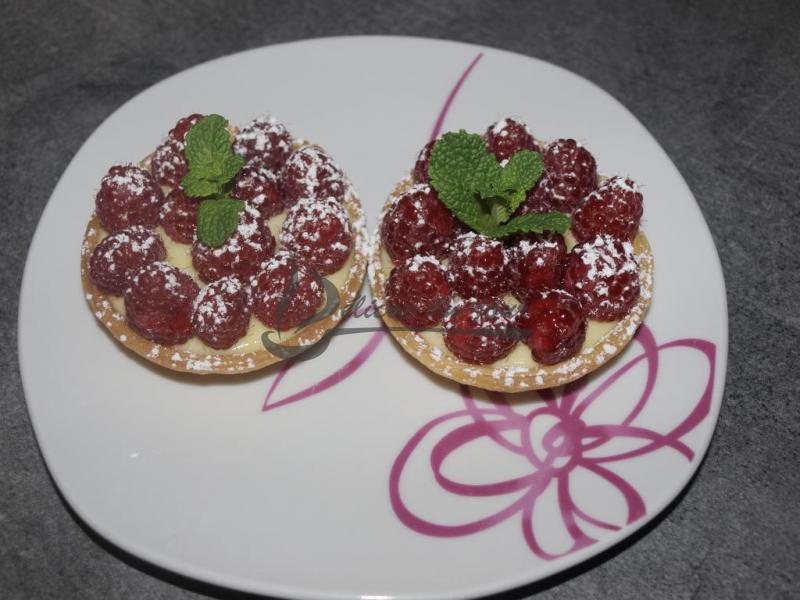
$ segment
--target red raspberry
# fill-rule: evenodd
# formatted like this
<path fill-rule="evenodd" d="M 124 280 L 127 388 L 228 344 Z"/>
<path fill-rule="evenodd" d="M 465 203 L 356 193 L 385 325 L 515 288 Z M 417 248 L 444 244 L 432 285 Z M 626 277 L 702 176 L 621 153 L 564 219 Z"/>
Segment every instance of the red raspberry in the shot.
<path fill-rule="evenodd" d="M 199 200 L 186 195 L 182 188 L 176 187 L 169 194 L 166 201 L 161 210 L 160 224 L 171 239 L 179 243 L 190 244 L 194 241 Z"/>
<path fill-rule="evenodd" d="M 176 187 L 180 185 L 183 178 L 188 173 L 188 167 L 182 143 L 172 138 L 167 138 L 155 151 L 151 161 L 151 171 L 155 179 L 159 185 L 169 187 Z"/>
<path fill-rule="evenodd" d="M 566 246 L 563 236 L 556 234 L 542 235 L 528 234 L 519 238 L 509 251 L 511 271 L 513 275 L 513 286 L 511 291 L 523 303 L 535 290 L 543 288 L 556 288 L 560 287 L 566 256 Z"/>
<path fill-rule="evenodd" d="M 507 160 L 514 154 L 521 150 L 526 149 L 539 152 L 539 148 L 533 136 L 524 124 L 508 118 L 496 122 L 488 127 L 484 135 L 486 141 L 487 149 L 494 154 L 498 161 Z"/>
<path fill-rule="evenodd" d="M 104 229 L 110 232 L 115 232 L 133 225 L 141 225 L 151 228 L 157 225 L 161 206 L 164 201 L 162 191 L 149 173 L 133 165 L 118 165 L 111 167 L 101 181 L 100 188 L 96 196 L 96 213 Z"/>
<path fill-rule="evenodd" d="M 280 239 L 283 246 L 308 262 L 322 275 L 327 275 L 338 271 L 344 264 L 350 255 L 353 243 L 349 220 L 344 208 L 331 198 L 321 200 L 303 199 L 291 208 L 281 228 Z"/>
<path fill-rule="evenodd" d="M 126 314 L 129 325 L 147 339 L 160 344 L 173 345 L 187 341 L 193 334 L 191 315 L 194 301 L 199 291 L 198 286 L 190 276 L 165 262 L 154 262 L 144 266 L 134 273 L 130 280 L 130 287 L 125 291 L 124 298 Z"/>
<path fill-rule="evenodd" d="M 526 335 L 524 342 L 530 347 L 534 360 L 545 365 L 552 365 L 574 356 L 581 348 L 585 338 L 587 323 L 580 304 L 576 298 L 564 290 L 548 289 L 540 289 L 533 293 L 518 319 L 518 326 Z"/>
<path fill-rule="evenodd" d="M 205 116 L 199 113 L 195 113 L 180 119 L 169 133 L 168 137 L 173 139 L 181 143 L 185 141 L 186 135 L 195 124 Z"/>
<path fill-rule="evenodd" d="M 398 197 L 389 208 L 382 221 L 381 228 L 381 238 L 384 246 L 392 259 L 398 264 L 417 254 L 428 254 L 441 258 L 446 257 L 458 233 L 462 228 L 460 223 L 442 203 L 432 188 L 425 184 L 417 184 Z"/>
<path fill-rule="evenodd" d="M 471 299 L 456 307 L 444 319 L 444 342 L 451 352 L 460 359 L 473 364 L 487 364 L 492 363 L 509 354 L 516 344 L 518 336 L 512 309 L 500 299 L 489 299 L 483 300 Z"/>
<path fill-rule="evenodd" d="M 245 201 L 254 208 L 258 210 L 263 220 L 268 219 L 280 213 L 286 208 L 284 202 L 283 195 L 277 174 L 257 158 L 250 161 L 243 167 L 235 178 L 231 197 Z"/>
<path fill-rule="evenodd" d="M 509 263 L 507 252 L 502 242 L 474 232 L 469 232 L 457 238 L 450 253 L 448 267 L 452 286 L 455 292 L 465 298 L 484 298 L 501 296 L 511 289 L 512 274 L 507 267 Z"/>
<path fill-rule="evenodd" d="M 595 159 L 590 152 L 579 143 L 572 139 L 559 139 L 549 145 L 543 155 L 544 167 L 544 174 L 540 185 L 549 197 L 554 210 L 565 212 L 570 212 L 575 209 L 582 199 L 597 187 L 597 175 Z"/>
<path fill-rule="evenodd" d="M 386 309 L 389 314 L 411 328 L 417 330 L 440 323 L 450 305 L 451 293 L 446 271 L 435 257 L 418 255 L 408 259 L 401 265 L 392 270 L 386 286 Z"/>
<path fill-rule="evenodd" d="M 127 289 L 130 276 L 137 270 L 148 263 L 164 260 L 166 252 L 163 242 L 157 234 L 143 226 L 133 226 L 127 229 L 119 231 L 108 236 L 95 247 L 89 262 L 89 274 L 91 279 L 99 288 L 120 296 Z"/>
<path fill-rule="evenodd" d="M 169 133 L 166 139 L 156 150 L 151 161 L 151 170 L 155 179 L 160 185 L 168 187 L 175 187 L 179 186 L 188 169 L 187 162 L 184 151 L 184 144 L 186 133 L 204 116 L 199 114 L 193 114 L 179 120 L 175 126 Z"/>
<path fill-rule="evenodd" d="M 270 231 L 260 221 L 258 211 L 246 205 L 245 210 L 241 213 L 238 227 L 222 246 L 214 248 L 195 240 L 192 247 L 192 262 L 203 281 L 210 282 L 228 275 L 236 275 L 245 280 L 257 273 L 262 262 L 274 254 L 276 242 Z"/>
<path fill-rule="evenodd" d="M 324 296 L 324 286 L 318 273 L 304 260 L 286 251 L 280 251 L 265 263 L 262 270 L 252 281 L 255 314 L 264 324 L 277 330 L 284 331 L 303 324 L 313 317 L 322 304 Z"/>
<path fill-rule="evenodd" d="M 589 194 L 573 214 L 571 230 L 579 242 L 592 240 L 598 235 L 607 235 L 624 240 L 632 240 L 637 233 L 643 210 L 643 197 L 638 187 L 632 180 L 619 177 L 614 177 L 606 182 L 598 189 Z"/>
<path fill-rule="evenodd" d="M 563 284 L 564 289 L 576 296 L 580 302 L 586 315 L 592 318 L 603 321 L 611 321 L 620 319 L 626 315 L 638 297 L 640 287 L 638 266 L 631 243 L 606 236 L 597 236 L 595 240 L 575 246 L 568 255 Z"/>
<path fill-rule="evenodd" d="M 232 147 L 236 153 L 241 155 L 248 161 L 258 157 L 272 169 L 278 170 L 282 167 L 290 153 L 293 141 L 292 137 L 283 124 L 279 122 L 273 117 L 259 117 L 250 122 L 236 136 Z"/>
<path fill-rule="evenodd" d="M 318 146 L 306 145 L 294 151 L 289 157 L 283 167 L 281 175 L 281 184 L 283 188 L 286 205 L 291 207 L 303 198 L 322 199 L 331 197 L 340 202 L 344 200 L 346 184 L 345 178 L 341 169 L 323 149 Z"/>
<path fill-rule="evenodd" d="M 431 151 L 436 140 L 432 140 L 425 145 L 419 153 L 416 160 L 413 173 L 414 182 L 428 184 L 430 181 L 428 171 L 430 155 Z"/>
<path fill-rule="evenodd" d="M 244 285 L 236 276 L 228 276 L 211 283 L 201 290 L 194 301 L 191 317 L 195 335 L 212 348 L 219 349 L 229 348 L 246 333 L 249 326 L 251 309 L 249 287 Z"/>

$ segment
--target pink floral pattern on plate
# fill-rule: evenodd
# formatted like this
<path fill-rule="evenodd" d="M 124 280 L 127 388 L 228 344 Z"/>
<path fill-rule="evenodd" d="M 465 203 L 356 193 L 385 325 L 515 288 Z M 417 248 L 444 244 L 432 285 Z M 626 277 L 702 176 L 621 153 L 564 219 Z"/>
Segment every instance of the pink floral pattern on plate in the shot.
<path fill-rule="evenodd" d="M 533 553 L 541 559 L 551 560 L 593 545 L 605 532 L 618 531 L 649 514 L 645 499 L 624 467 L 638 459 L 668 452 L 689 463 L 699 458 L 685 438 L 703 422 L 710 412 L 715 374 L 716 348 L 712 342 L 695 338 L 680 339 L 658 345 L 650 329 L 644 324 L 635 337 L 643 352 L 621 364 L 619 359 L 600 372 L 565 387 L 559 391 L 543 390 L 534 395 L 511 400 L 501 393 L 489 393 L 487 402 L 475 399 L 471 389 L 461 385 L 463 408 L 438 416 L 422 426 L 406 443 L 392 465 L 389 480 L 390 504 L 403 525 L 424 535 L 445 538 L 475 534 L 497 526 L 516 516 L 520 519 L 522 538 Z M 660 360 L 665 352 L 682 350 L 702 355 L 707 363 L 703 388 L 679 422 L 668 427 L 663 419 L 648 427 L 639 422 L 643 413 L 654 405 L 653 392 L 660 375 Z M 270 387 L 261 410 L 267 411 L 314 396 L 344 381 L 364 365 L 387 335 L 383 330 L 372 333 L 357 353 L 340 368 L 296 393 L 280 398 L 273 398 L 295 361 L 284 363 Z M 517 475 L 479 483 L 457 479 L 445 467 L 480 442 L 500 453 L 501 462 L 516 463 Z M 440 494 L 435 501 L 440 517 L 427 516 L 433 507 L 421 505 L 435 497 L 412 485 L 401 494 L 402 480 L 423 470 Z M 476 55 L 451 90 L 435 122 L 430 138 L 435 139 L 460 88 L 483 55 Z M 646 370 L 642 389 L 636 398 L 624 398 L 615 384 L 631 375 L 639 364 Z M 541 534 L 542 514 L 549 532 L 557 520 L 562 534 L 553 548 L 554 536 Z M 611 497 L 615 498 L 619 511 L 607 510 Z M 618 419 L 607 422 L 614 413 Z M 619 441 L 629 444 L 620 449 Z"/>
<path fill-rule="evenodd" d="M 489 395 L 491 402 L 476 402 L 469 387 L 461 386 L 464 408 L 440 416 L 423 425 L 409 440 L 396 459 L 390 474 L 390 501 L 399 520 L 414 531 L 436 537 L 465 536 L 489 529 L 517 515 L 521 522 L 521 532 L 530 550 L 541 559 L 554 559 L 594 544 L 603 530 L 616 531 L 642 518 L 648 510 L 638 488 L 613 466 L 661 451 L 671 451 L 690 463 L 697 454 L 683 439 L 705 419 L 711 408 L 715 361 L 715 344 L 702 339 L 681 339 L 658 345 L 651 331 L 643 325 L 635 337 L 644 352 L 618 366 L 601 381 L 591 377 L 565 387 L 560 395 L 546 389 L 535 402 L 519 406 L 498 392 Z M 641 425 L 637 421 L 652 400 L 663 353 L 680 349 L 699 353 L 708 363 L 704 389 L 680 422 L 663 431 Z M 516 476 L 478 483 L 460 480 L 445 471 L 473 444 L 483 442 L 479 452 L 486 452 L 488 443 L 516 467 Z M 401 494 L 401 483 L 413 458 L 424 445 L 427 459 L 416 460 L 414 469 L 426 469 L 442 493 L 437 499 L 439 519 L 419 515 L 429 507 L 413 505 L 404 497 L 420 491 L 421 486 L 411 485 Z M 643 362 L 647 373 L 638 398 L 622 398 L 615 384 Z M 560 519 L 560 549 L 547 547 L 553 536 L 540 536 L 535 523 L 547 518 L 550 531 L 554 519 Z M 607 502 L 614 497 L 622 506 L 616 521 L 596 513 L 613 514 Z M 604 422 L 610 412 L 619 412 L 619 404 L 626 407 L 617 422 Z M 488 514 L 482 514 L 479 505 L 490 498 Z M 576 486 L 575 479 L 592 480 L 589 486 Z M 602 403 L 615 403 L 618 410 L 606 410 Z M 455 517 L 462 514 L 474 516 L 457 523 Z M 610 488 L 613 494 L 596 494 L 601 488 Z M 462 456 L 462 464 L 472 464 Z M 420 494 L 429 500 L 431 494 Z"/>

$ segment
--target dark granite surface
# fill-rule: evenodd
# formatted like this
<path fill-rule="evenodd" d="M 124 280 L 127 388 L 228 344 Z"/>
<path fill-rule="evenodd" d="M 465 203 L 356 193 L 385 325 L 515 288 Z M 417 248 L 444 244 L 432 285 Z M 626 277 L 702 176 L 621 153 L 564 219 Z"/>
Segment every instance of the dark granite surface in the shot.
<path fill-rule="evenodd" d="M 49 480 L 29 423 L 18 372 L 16 334 L 18 291 L 26 253 L 36 222 L 59 176 L 87 136 L 120 104 L 157 81 L 197 63 L 239 50 L 310 37 L 352 34 L 401 34 L 446 38 L 495 46 L 545 59 L 591 79 L 618 98 L 647 126 L 677 164 L 699 201 L 719 250 L 727 283 L 730 318 L 730 351 L 727 385 L 718 427 L 705 462 L 691 485 L 660 519 L 614 550 L 555 579 L 502 596 L 557 598 L 800 598 L 800 506 L 798 346 L 800 280 L 798 251 L 800 128 L 800 5 L 791 2 L 559 3 L 403 1 L 274 2 L 53 2 L 4 0 L 0 52 L 0 294 L 1 360 L 0 410 L 0 598 L 188 598 L 241 596 L 168 574 L 112 549 L 75 520 Z"/>

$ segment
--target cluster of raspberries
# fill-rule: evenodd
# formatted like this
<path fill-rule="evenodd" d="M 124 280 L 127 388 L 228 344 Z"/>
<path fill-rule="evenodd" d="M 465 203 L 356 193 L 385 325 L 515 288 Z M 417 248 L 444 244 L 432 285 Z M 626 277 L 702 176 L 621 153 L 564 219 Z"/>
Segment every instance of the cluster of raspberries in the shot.
<path fill-rule="evenodd" d="M 528 345 L 535 360 L 549 366 L 577 354 L 584 342 L 588 319 L 614 321 L 625 317 L 639 296 L 639 271 L 631 242 L 637 233 L 642 213 L 642 194 L 632 180 L 617 176 L 600 183 L 594 156 L 574 139 L 559 139 L 545 145 L 536 140 L 524 124 L 507 118 L 489 126 L 483 136 L 488 150 L 501 162 L 524 148 L 542 153 L 544 166 L 542 177 L 515 214 L 557 211 L 571 214 L 571 232 L 575 242 L 570 251 L 562 234 L 519 234 L 499 240 L 472 231 L 443 206 L 429 180 L 428 164 L 434 141 L 427 144 L 419 154 L 413 170 L 414 184 L 398 197 L 384 214 L 380 229 L 381 241 L 394 264 L 385 289 L 387 312 L 414 331 L 443 327 L 445 344 L 458 358 L 473 364 L 490 364 L 509 354 L 520 341 Z M 510 294 L 517 302 L 506 302 Z"/>
<path fill-rule="evenodd" d="M 325 299 L 321 276 L 339 271 L 350 256 L 354 239 L 344 202 L 348 184 L 342 171 L 325 151 L 315 145 L 297 145 L 284 126 L 272 118 L 257 118 L 235 134 L 233 149 L 247 161 L 234 180 L 230 196 L 245 202 L 237 228 L 221 247 L 210 247 L 197 239 L 196 222 L 200 199 L 187 196 L 180 184 L 188 169 L 184 148 L 186 134 L 203 116 L 196 113 L 180 120 L 153 154 L 147 170 L 133 165 L 113 165 L 102 179 L 96 198 L 96 215 L 107 235 L 94 249 L 89 264 L 89 277 L 103 291 L 124 297 L 127 323 L 148 340 L 167 345 L 181 344 L 195 335 L 214 349 L 229 348 L 246 333 L 252 313 L 269 327 L 287 331 L 312 317 Z M 177 244 L 191 245 L 188 251 L 199 281 L 167 261 L 167 250 L 160 231 Z M 269 227 L 269 219 L 286 211 L 286 216 L 276 240 Z"/>

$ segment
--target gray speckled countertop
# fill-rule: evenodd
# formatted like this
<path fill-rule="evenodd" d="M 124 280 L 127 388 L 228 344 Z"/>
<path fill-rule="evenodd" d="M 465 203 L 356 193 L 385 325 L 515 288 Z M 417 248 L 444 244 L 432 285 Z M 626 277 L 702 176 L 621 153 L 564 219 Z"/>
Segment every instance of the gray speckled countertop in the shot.
<path fill-rule="evenodd" d="M 66 165 L 89 134 L 120 104 L 158 80 L 211 58 L 249 48 L 312 37 L 352 34 L 402 34 L 452 39 L 499 47 L 547 60 L 590 78 L 625 104 L 658 139 L 683 174 L 699 202 L 719 250 L 727 284 L 730 315 L 730 355 L 725 396 L 717 430 L 706 459 L 694 481 L 663 516 L 620 546 L 562 575 L 502 597 L 585 598 L 800 598 L 800 473 L 797 299 L 800 295 L 800 201 L 798 197 L 800 140 L 800 4 L 787 2 L 572 3 L 369 1 L 304 2 L 128 1 L 35 2 L 4 1 L 0 57 L 0 214 L 2 365 L 0 408 L 0 593 L 3 598 L 155 598 L 246 597 L 169 574 L 119 552 L 77 522 L 49 479 L 30 427 L 19 376 L 16 348 L 18 292 L 27 249 L 41 211 Z"/>

